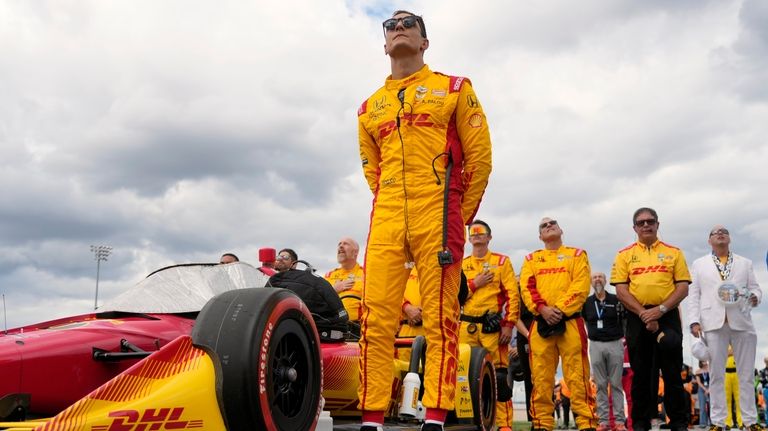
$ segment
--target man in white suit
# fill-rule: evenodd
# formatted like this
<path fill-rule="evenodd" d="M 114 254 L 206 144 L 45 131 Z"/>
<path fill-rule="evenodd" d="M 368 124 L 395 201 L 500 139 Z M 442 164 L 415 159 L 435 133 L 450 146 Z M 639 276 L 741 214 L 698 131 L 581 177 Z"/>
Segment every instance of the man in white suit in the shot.
<path fill-rule="evenodd" d="M 764 428 L 758 423 L 754 393 L 749 389 L 753 387 L 753 373 L 756 354 L 757 335 L 750 314 L 750 309 L 760 304 L 762 292 L 755 278 L 752 261 L 731 252 L 729 231 L 721 225 L 716 225 L 710 232 L 708 241 L 712 248 L 712 253 L 695 260 L 691 268 L 692 282 L 689 287 L 688 300 L 691 332 L 695 338 L 703 335 L 710 351 L 711 431 L 723 431 L 727 412 L 724 385 L 728 345 L 732 345 L 736 362 L 736 369 L 741 389 L 739 397 L 743 422 L 748 425 L 749 431 L 760 431 Z M 745 295 L 744 304 L 732 303 L 735 295 L 729 296 L 717 291 L 722 284 L 732 284 L 743 291 L 738 295 Z"/>

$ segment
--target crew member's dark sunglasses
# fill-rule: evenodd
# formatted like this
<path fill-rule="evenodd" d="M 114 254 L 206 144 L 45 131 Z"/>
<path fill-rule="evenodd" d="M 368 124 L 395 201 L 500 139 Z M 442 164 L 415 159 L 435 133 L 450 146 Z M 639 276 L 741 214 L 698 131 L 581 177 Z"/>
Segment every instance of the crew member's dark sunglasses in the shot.
<path fill-rule="evenodd" d="M 658 220 L 652 219 L 645 219 L 641 220 L 636 220 L 635 222 L 635 226 L 639 227 L 646 226 L 646 225 L 651 226 L 656 225 L 657 221 Z"/>
<path fill-rule="evenodd" d="M 710 235 L 710 237 L 721 234 L 725 235 L 729 235 L 729 231 L 726 229 L 722 228 L 711 232 Z"/>
<path fill-rule="evenodd" d="M 412 15 L 407 16 L 399 18 L 391 18 L 384 21 L 382 25 L 385 31 L 392 31 L 396 28 L 398 23 L 402 22 L 403 27 L 407 29 L 414 27 L 418 23 L 421 29 L 421 33 L 422 37 L 426 37 L 425 31 L 422 19 L 420 17 Z"/>
<path fill-rule="evenodd" d="M 553 226 L 558 224 L 559 223 L 555 220 L 551 220 L 547 222 L 545 222 L 539 225 L 539 229 L 542 230 L 550 226 Z"/>

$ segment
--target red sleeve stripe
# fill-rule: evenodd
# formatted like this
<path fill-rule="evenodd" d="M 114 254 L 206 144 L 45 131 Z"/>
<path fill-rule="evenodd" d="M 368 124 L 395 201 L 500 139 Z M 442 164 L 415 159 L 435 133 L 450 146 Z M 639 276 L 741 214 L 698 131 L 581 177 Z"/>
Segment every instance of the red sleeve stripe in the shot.
<path fill-rule="evenodd" d="M 358 110 L 357 113 L 358 117 L 366 113 L 367 111 L 367 100 L 368 102 L 367 98 L 361 105 Z"/>

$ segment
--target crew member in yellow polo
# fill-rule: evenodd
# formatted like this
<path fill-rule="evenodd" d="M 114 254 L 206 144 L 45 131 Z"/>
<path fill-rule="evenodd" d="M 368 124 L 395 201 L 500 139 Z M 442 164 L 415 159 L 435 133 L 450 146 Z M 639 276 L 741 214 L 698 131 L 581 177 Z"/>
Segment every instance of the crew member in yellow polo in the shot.
<path fill-rule="evenodd" d="M 632 404 L 631 417 L 634 431 L 648 431 L 651 427 L 651 420 L 657 416 L 657 378 L 660 370 L 664 383 L 664 405 L 670 420 L 669 425 L 672 431 L 687 431 L 685 400 L 686 394 L 680 373 L 683 364 L 681 319 L 678 305 L 687 295 L 691 278 L 682 250 L 658 240 L 659 219 L 655 210 L 645 207 L 635 211 L 633 218 L 633 228 L 637 235 L 637 241 L 618 252 L 614 261 L 610 281 L 616 288 L 616 294 L 627 310 L 625 335 L 633 375 L 631 392 Z"/>
<path fill-rule="evenodd" d="M 487 223 L 476 218 L 469 226 L 469 241 L 472 246 L 472 254 L 463 260 L 462 269 L 467 278 L 469 290 L 468 296 L 463 306 L 461 317 L 460 342 L 471 345 L 484 347 L 490 354 L 497 372 L 496 424 L 499 431 L 511 431 L 513 416 L 511 393 L 506 377 L 509 358 L 509 345 L 515 324 L 519 316 L 519 294 L 514 272 L 508 256 L 491 252 L 488 246 L 491 239 L 491 229 Z"/>
<path fill-rule="evenodd" d="M 359 244 L 352 238 L 347 237 L 340 239 L 337 248 L 337 261 L 341 266 L 329 272 L 324 277 L 334 288 L 339 295 L 349 316 L 350 321 L 359 321 L 361 314 L 361 301 L 363 281 L 363 267 L 357 263 L 357 259 L 359 252 Z"/>

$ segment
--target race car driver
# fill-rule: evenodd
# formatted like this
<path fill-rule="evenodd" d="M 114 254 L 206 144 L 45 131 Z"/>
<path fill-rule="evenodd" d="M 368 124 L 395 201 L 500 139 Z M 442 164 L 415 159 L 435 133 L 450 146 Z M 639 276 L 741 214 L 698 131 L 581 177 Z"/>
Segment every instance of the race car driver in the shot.
<path fill-rule="evenodd" d="M 591 273 L 587 253 L 583 250 L 563 245 L 562 236 L 563 232 L 556 220 L 546 217 L 539 223 L 539 237 L 546 247 L 525 256 L 520 276 L 521 297 L 527 307 L 536 317 L 530 331 L 530 361 L 533 383 L 533 392 L 531 396 L 531 411 L 533 418 L 533 428 L 551 431 L 554 427 L 552 393 L 558 359 L 562 359 L 564 378 L 571 392 L 571 405 L 579 430 L 594 430 L 598 422 L 594 413 L 595 401 L 590 391 L 590 363 L 587 354 L 587 339 L 584 323 L 579 314 L 591 290 Z"/>
<path fill-rule="evenodd" d="M 441 429 L 446 415 L 454 406 L 459 324 L 458 290 L 464 239 L 464 226 L 474 218 L 491 171 L 491 144 L 486 118 L 468 79 L 431 72 L 422 57 L 429 44 L 423 19 L 409 12 L 398 11 L 383 23 L 385 38 L 384 53 L 390 56 L 391 72 L 384 85 L 363 103 L 358 111 L 360 153 L 364 173 L 374 197 L 365 262 L 360 346 L 361 350 L 359 395 L 363 430 L 374 430 L 382 426 L 385 412 L 390 404 L 392 380 L 392 348 L 400 314 L 400 307 L 411 265 L 415 264 L 420 278 L 424 328 L 428 347 L 423 402 L 427 410 L 424 429 Z"/>
<path fill-rule="evenodd" d="M 507 383 L 507 371 L 509 359 L 509 345 L 519 313 L 519 293 L 514 271 L 508 256 L 490 252 L 488 245 L 492 238 L 490 226 L 483 221 L 476 218 L 469 227 L 469 241 L 472 246 L 472 255 L 463 259 L 462 270 L 467 277 L 470 294 L 463 307 L 461 317 L 460 342 L 483 347 L 491 354 L 497 374 L 496 424 L 499 431 L 511 431 L 513 418 L 511 391 Z"/>

